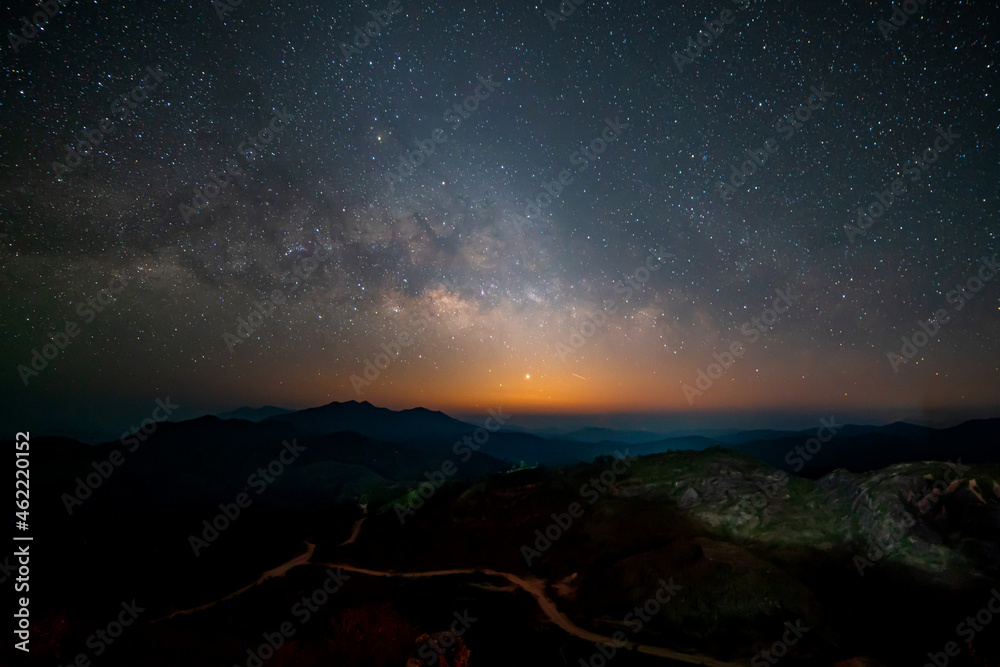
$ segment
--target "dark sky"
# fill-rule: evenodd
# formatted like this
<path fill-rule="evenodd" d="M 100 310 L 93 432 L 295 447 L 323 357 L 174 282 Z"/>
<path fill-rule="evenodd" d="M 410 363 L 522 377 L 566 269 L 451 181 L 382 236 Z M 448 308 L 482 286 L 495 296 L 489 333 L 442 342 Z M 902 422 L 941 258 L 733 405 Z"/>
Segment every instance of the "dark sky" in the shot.
<path fill-rule="evenodd" d="M 246 404 L 303 407 L 352 398 L 399 409 L 418 405 L 464 414 L 502 405 L 508 412 L 716 414 L 985 415 L 1000 403 L 1000 286 L 988 266 L 998 251 L 998 16 L 992 2 L 913 2 L 910 16 L 887 2 L 563 2 L 504 2 L 264 3 L 246 0 L 236 7 L 217 2 L 70 2 L 35 35 L 20 20 L 38 9 L 24 2 L 5 12 L 0 160 L 4 419 L 14 429 L 92 425 L 146 415 L 166 395 L 192 413 Z"/>

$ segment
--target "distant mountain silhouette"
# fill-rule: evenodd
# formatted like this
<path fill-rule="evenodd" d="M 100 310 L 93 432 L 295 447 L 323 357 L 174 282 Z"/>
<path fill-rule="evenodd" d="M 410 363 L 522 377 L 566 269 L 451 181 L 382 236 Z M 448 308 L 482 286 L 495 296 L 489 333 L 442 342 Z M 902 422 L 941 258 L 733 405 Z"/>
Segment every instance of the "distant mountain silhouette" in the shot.
<path fill-rule="evenodd" d="M 558 466 L 584 462 L 628 448 L 633 456 L 676 450 L 703 450 L 713 446 L 727 447 L 750 455 L 773 467 L 809 477 L 819 477 L 841 467 L 854 472 L 877 470 L 893 464 L 927 460 L 975 462 L 991 462 L 1000 459 L 1000 419 L 970 421 L 950 428 L 940 429 L 899 422 L 882 426 L 862 425 L 839 425 L 836 434 L 814 454 L 803 455 L 795 451 L 816 435 L 819 427 L 793 431 L 763 429 L 713 434 L 713 438 L 693 435 L 662 436 L 651 432 L 593 428 L 543 434 L 512 428 L 494 432 L 474 450 L 493 462 L 485 466 L 477 464 L 463 471 L 466 475 L 502 467 L 500 461 Z M 270 407 L 244 408 L 233 412 L 257 416 L 268 410 L 282 411 L 257 422 L 273 439 L 275 426 L 285 435 L 293 433 L 304 439 L 347 432 L 360 436 L 365 444 L 355 445 L 371 451 L 396 442 L 416 457 L 398 467 L 353 455 L 348 462 L 369 465 L 376 473 L 391 479 L 404 479 L 422 459 L 429 465 L 437 459 L 455 458 L 453 446 L 475 432 L 480 426 L 457 420 L 439 411 L 417 408 L 398 411 L 374 406 L 368 402 L 347 401 L 292 412 Z M 188 427 L 194 430 L 182 439 L 209 448 L 225 437 L 219 431 L 225 423 L 234 425 L 227 437 L 235 435 L 244 443 L 254 442 L 262 434 L 248 421 L 224 421 L 207 418 L 169 425 L 166 431 L 179 433 Z"/>
<path fill-rule="evenodd" d="M 180 422 L 162 422 L 148 435 L 136 434 L 94 446 L 63 438 L 38 438 L 32 442 L 50 454 L 43 464 L 53 506 L 62 510 L 62 494 L 78 488 L 80 477 L 94 476 L 100 466 L 113 476 L 94 494 L 97 499 L 86 503 L 84 512 L 99 506 L 202 508 L 202 512 L 247 490 L 247 478 L 272 462 L 293 440 L 301 451 L 260 502 L 266 505 L 308 507 L 327 505 L 364 492 L 365 485 L 385 491 L 396 486 L 425 480 L 425 472 L 439 470 L 446 459 L 456 461 L 456 471 L 449 479 L 468 480 L 509 469 L 509 464 L 482 452 L 468 451 L 460 459 L 452 450 L 453 438 L 439 439 L 417 445 L 402 441 L 384 442 L 353 432 L 317 433 L 300 430 L 288 422 L 267 420 L 259 422 L 205 416 Z M 421 411 L 407 411 L 403 418 L 422 419 Z M 121 466 L 102 463 L 111 459 L 115 451 Z"/>
<path fill-rule="evenodd" d="M 785 431 L 769 429 L 756 429 L 758 430 L 740 431 L 727 434 L 714 436 L 716 440 L 727 445 L 738 445 L 761 440 L 772 440 L 787 437 L 796 437 L 801 433 L 796 431 Z"/>
<path fill-rule="evenodd" d="M 350 563 L 396 573 L 492 568 L 563 585 L 576 597 L 559 600 L 559 607 L 599 628 L 607 612 L 648 597 L 662 571 L 703 593 L 670 601 L 684 614 L 670 615 L 662 635 L 680 636 L 685 648 L 710 629 L 729 652 L 732 637 L 749 642 L 747 653 L 774 639 L 789 611 L 820 627 L 813 619 L 846 619 L 826 657 L 811 652 L 787 664 L 832 664 L 846 656 L 839 639 L 870 625 L 872 646 L 883 645 L 886 599 L 913 614 L 899 633 L 901 646 L 916 630 L 929 637 L 950 619 L 983 603 L 983 583 L 996 580 L 1000 491 L 996 466 L 974 468 L 943 494 L 931 493 L 929 479 L 941 479 L 946 466 L 915 461 L 997 461 L 1000 419 L 969 422 L 941 430 L 903 424 L 841 427 L 799 474 L 813 478 L 825 469 L 846 468 L 817 479 L 778 480 L 773 466 L 789 469 L 784 457 L 815 435 L 817 429 L 663 436 L 651 442 L 614 442 L 604 438 L 639 432 L 582 429 L 591 443 L 506 431 L 491 432 L 427 409 L 393 411 L 353 401 L 280 414 L 258 421 L 207 416 L 171 423 L 94 446 L 63 438 L 32 437 L 32 521 L 61 541 L 38 553 L 50 578 L 60 577 L 49 629 L 63 621 L 65 599 L 82 601 L 75 612 L 81 636 L 92 629 L 93 599 L 109 610 L 141 591 L 150 619 L 224 600 L 204 615 L 137 624 L 132 646 L 123 643 L 121 664 L 141 664 L 148 637 L 163 637 L 165 656 L 193 631 L 198 650 L 203 636 L 278 612 L 324 577 L 318 563 Z M 407 584 L 415 601 L 434 596 L 427 626 L 437 628 L 456 600 L 480 604 L 466 581 L 417 589 L 417 580 Z M 583 521 L 560 533 L 558 548 L 542 548 L 534 571 L 516 544 L 530 544 L 574 503 L 589 503 Z M 270 578 L 251 593 L 226 597 L 303 552 L 304 540 L 317 549 L 312 566 Z M 345 592 L 349 605 L 399 589 L 360 574 Z M 604 479 L 611 460 L 593 460 L 616 451 L 644 457 L 610 483 Z M 258 623 L 243 639 L 234 634 L 217 653 L 221 662 L 259 635 Z M 907 539 L 897 539 L 884 563 L 880 545 L 887 525 L 902 525 Z M 530 606 L 506 605 L 510 617 L 541 618 L 530 596 L 517 593 Z M 501 639 L 514 647 L 510 664 L 525 651 L 508 640 L 538 631 L 501 628 Z M 757 635 L 742 634 L 755 618 L 768 619 Z M 485 590 L 484 606 L 498 600 L 496 590 Z M 929 611 L 940 616 L 914 626 Z M 563 664 L 556 654 L 543 664 Z M 909 531 L 901 513 L 914 519 Z"/>
<path fill-rule="evenodd" d="M 221 419 L 238 419 L 257 422 L 273 416 L 290 413 L 293 410 L 272 406 L 265 406 L 258 408 L 254 408 L 246 406 L 237 409 L 215 415 Z"/>
<path fill-rule="evenodd" d="M 257 422 L 208 416 L 185 421 L 159 423 L 150 435 L 136 434 L 94 446 L 63 438 L 45 438 L 46 478 L 54 505 L 62 510 L 61 494 L 79 485 L 79 477 L 93 474 L 116 450 L 124 455 L 120 470 L 87 506 L 109 506 L 209 507 L 246 489 L 248 475 L 277 457 L 285 440 L 296 439 L 306 450 L 266 498 L 266 503 L 317 506 L 357 495 L 369 486 L 388 496 L 439 469 L 449 460 L 455 468 L 449 479 L 469 481 L 508 470 L 523 461 L 530 465 L 567 466 L 626 451 L 635 456 L 678 450 L 700 450 L 723 446 L 754 457 L 773 467 L 816 479 L 838 468 L 858 473 L 882 469 L 892 464 L 936 460 L 974 464 L 1000 461 L 1000 419 L 970 421 L 945 430 L 898 423 L 881 426 L 844 426 L 814 453 L 805 456 L 799 452 L 816 433 L 815 428 L 796 432 L 753 431 L 710 438 L 699 436 L 668 437 L 650 442 L 582 442 L 509 431 L 489 432 L 486 438 L 471 439 L 480 426 L 456 420 L 442 413 L 421 408 L 397 411 L 352 401 L 274 415 Z M 642 433 L 583 429 L 585 437 Z M 803 462 L 796 471 L 796 456 Z M 269 408 L 248 409 L 255 413 Z"/>
<path fill-rule="evenodd" d="M 378 440 L 387 441 L 401 441 L 431 438 L 450 438 L 473 431 L 478 427 L 452 418 L 439 411 L 433 411 L 423 408 L 416 408 L 399 411 L 374 406 L 368 402 L 349 401 L 345 402 L 335 402 L 322 406 L 270 417 L 263 421 L 288 423 L 304 433 L 323 434 L 350 431 Z"/>
<path fill-rule="evenodd" d="M 884 426 L 845 426 L 838 430 L 836 435 L 814 453 L 804 456 L 795 451 L 816 435 L 815 429 L 784 434 L 780 437 L 751 440 L 730 446 L 734 449 L 749 454 L 773 467 L 792 472 L 801 460 L 800 476 L 820 477 L 839 467 L 854 472 L 877 470 L 893 464 L 930 460 L 969 463 L 991 463 L 1000 460 L 1000 418 L 970 421 L 944 430 L 898 422 Z M 745 434 L 737 434 L 736 441 Z"/>
<path fill-rule="evenodd" d="M 664 435 L 646 431 L 619 430 L 597 427 L 589 427 L 564 433 L 559 439 L 588 443 L 613 442 L 627 444 L 647 443 L 664 439 Z"/>

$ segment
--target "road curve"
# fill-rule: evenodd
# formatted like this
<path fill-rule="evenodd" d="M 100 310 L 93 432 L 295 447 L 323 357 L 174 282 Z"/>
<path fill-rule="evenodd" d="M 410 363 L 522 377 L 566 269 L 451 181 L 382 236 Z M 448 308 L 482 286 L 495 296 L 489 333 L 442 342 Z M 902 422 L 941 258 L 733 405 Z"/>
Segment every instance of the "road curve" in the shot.
<path fill-rule="evenodd" d="M 514 574 L 488 569 L 452 569 L 418 572 L 379 571 L 343 563 L 312 563 L 311 559 L 315 552 L 316 545 L 307 541 L 305 552 L 281 565 L 265 572 L 254 582 L 218 600 L 189 609 L 176 611 L 152 622 L 170 619 L 176 616 L 191 614 L 211 607 L 219 603 L 236 597 L 269 579 L 283 576 L 292 568 L 303 565 L 340 569 L 369 576 L 392 578 L 430 578 L 444 576 L 479 575 L 503 578 L 524 590 L 534 597 L 543 613 L 554 623 L 568 634 L 586 641 L 605 644 L 617 644 L 612 638 L 579 627 L 563 613 L 559 611 L 555 603 L 545 592 L 545 581 L 538 579 L 527 579 Z M 686 663 L 714 667 L 745 667 L 745 663 L 725 662 L 703 655 L 682 653 L 670 649 L 624 641 L 616 645 L 638 652 Z M 360 531 L 362 519 L 355 524 L 351 537 L 345 544 L 352 543 Z"/>
<path fill-rule="evenodd" d="M 345 546 L 354 543 L 357 539 L 360 534 L 361 528 L 364 522 L 367 518 L 367 516 L 363 516 L 355 522 L 352 528 L 352 532 L 349 538 L 340 544 L 339 546 Z"/>
<path fill-rule="evenodd" d="M 307 550 L 302 554 L 272 569 L 265 572 L 256 580 L 250 584 L 219 599 L 193 608 L 176 611 L 166 616 L 154 620 L 154 622 L 170 619 L 176 616 L 191 614 L 214 606 L 220 603 L 238 596 L 269 579 L 283 576 L 291 569 L 300 565 L 308 565 L 317 547 L 310 542 L 306 542 Z"/>
<path fill-rule="evenodd" d="M 342 563 L 311 563 L 317 566 L 340 569 L 370 576 L 402 578 L 425 578 L 445 576 L 478 574 L 503 578 L 523 589 L 535 598 L 541 609 L 550 620 L 570 635 L 591 642 L 607 644 L 616 643 L 612 638 L 579 627 L 557 608 L 555 602 L 548 597 L 544 589 L 544 581 L 536 579 L 526 579 L 514 574 L 488 569 L 455 569 L 420 572 L 401 572 L 373 570 Z M 617 645 L 649 655 L 666 658 L 681 662 L 712 667 L 746 667 L 744 663 L 727 662 L 716 660 L 708 656 L 682 653 L 669 649 L 625 641 Z"/>

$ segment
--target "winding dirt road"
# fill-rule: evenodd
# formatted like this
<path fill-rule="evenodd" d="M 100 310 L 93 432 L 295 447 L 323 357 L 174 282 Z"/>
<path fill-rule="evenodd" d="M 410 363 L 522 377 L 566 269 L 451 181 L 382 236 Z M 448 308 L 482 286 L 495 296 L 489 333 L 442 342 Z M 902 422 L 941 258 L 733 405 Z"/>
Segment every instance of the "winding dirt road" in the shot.
<path fill-rule="evenodd" d="M 555 624 L 570 635 L 589 642 L 608 644 L 615 644 L 613 638 L 579 627 L 563 613 L 559 611 L 555 602 L 546 594 L 546 581 L 533 578 L 527 579 L 514 574 L 488 569 L 454 569 L 418 572 L 379 571 L 343 563 L 315 563 L 311 560 L 316 548 L 314 544 L 306 542 L 306 551 L 285 563 L 265 572 L 254 582 L 216 601 L 185 610 L 176 611 L 154 622 L 197 612 L 238 596 L 270 579 L 283 576 L 293 568 L 302 565 L 339 569 L 369 576 L 389 578 L 429 578 L 447 576 L 483 575 L 502 578 L 522 589 L 534 597 L 543 613 Z M 617 645 L 638 652 L 686 663 L 714 667 L 745 667 L 744 663 L 725 662 L 703 655 L 682 653 L 669 649 L 626 641 Z M 352 544 L 357 538 L 366 516 L 354 523 L 351 536 L 341 545 Z"/>
<path fill-rule="evenodd" d="M 220 603 L 238 596 L 271 578 L 282 577 L 291 569 L 300 565 L 309 565 L 316 548 L 314 544 L 306 542 L 307 550 L 302 554 L 272 569 L 265 572 L 254 582 L 217 600 L 193 608 L 177 611 L 151 622 L 156 622 L 169 619 L 179 615 L 187 615 L 210 608 Z"/>
<path fill-rule="evenodd" d="M 352 532 L 349 538 L 340 544 L 339 546 L 345 546 L 354 543 L 357 539 L 360 533 L 362 525 L 367 518 L 367 516 L 364 516 L 356 521 L 352 528 Z"/>
<path fill-rule="evenodd" d="M 526 579 L 514 574 L 488 569 L 455 569 L 420 572 L 388 572 L 368 569 L 342 563 L 311 563 L 317 566 L 340 569 L 370 576 L 398 578 L 424 578 L 461 575 L 483 575 L 503 578 L 532 595 L 545 615 L 555 624 L 569 634 L 589 642 L 608 644 L 615 644 L 612 638 L 579 627 L 557 608 L 556 604 L 545 592 L 545 581 L 538 579 Z M 713 667 L 746 667 L 744 663 L 718 661 L 708 656 L 682 653 L 668 649 L 624 641 L 619 646 L 646 654 L 682 662 Z"/>

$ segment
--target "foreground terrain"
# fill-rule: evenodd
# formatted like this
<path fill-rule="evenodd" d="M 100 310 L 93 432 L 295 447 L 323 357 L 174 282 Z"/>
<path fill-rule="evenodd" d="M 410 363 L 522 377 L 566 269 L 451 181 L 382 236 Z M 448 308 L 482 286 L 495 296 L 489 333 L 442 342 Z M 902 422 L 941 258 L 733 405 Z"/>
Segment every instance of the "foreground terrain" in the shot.
<path fill-rule="evenodd" d="M 99 449 L 61 440 L 39 440 L 38 489 L 47 537 L 36 543 L 33 653 L 39 665 L 65 665 L 80 659 L 128 665 L 423 665 L 622 664 L 797 664 L 921 664 L 952 641 L 959 651 L 948 664 L 998 665 L 997 625 L 956 631 L 957 622 L 987 607 L 1000 572 L 1000 466 L 910 461 L 863 473 L 837 469 L 813 480 L 784 473 L 742 453 L 721 447 L 633 456 L 625 451 L 559 467 L 512 465 L 484 454 L 470 456 L 462 473 L 442 474 L 442 452 L 371 442 L 349 432 L 298 441 L 286 426 L 215 421 L 198 424 L 169 425 L 79 503 L 66 496 Z M 130 602 L 137 617 L 116 637 L 102 634 Z M 275 476 L 252 478 L 284 449 L 296 454 Z"/>

